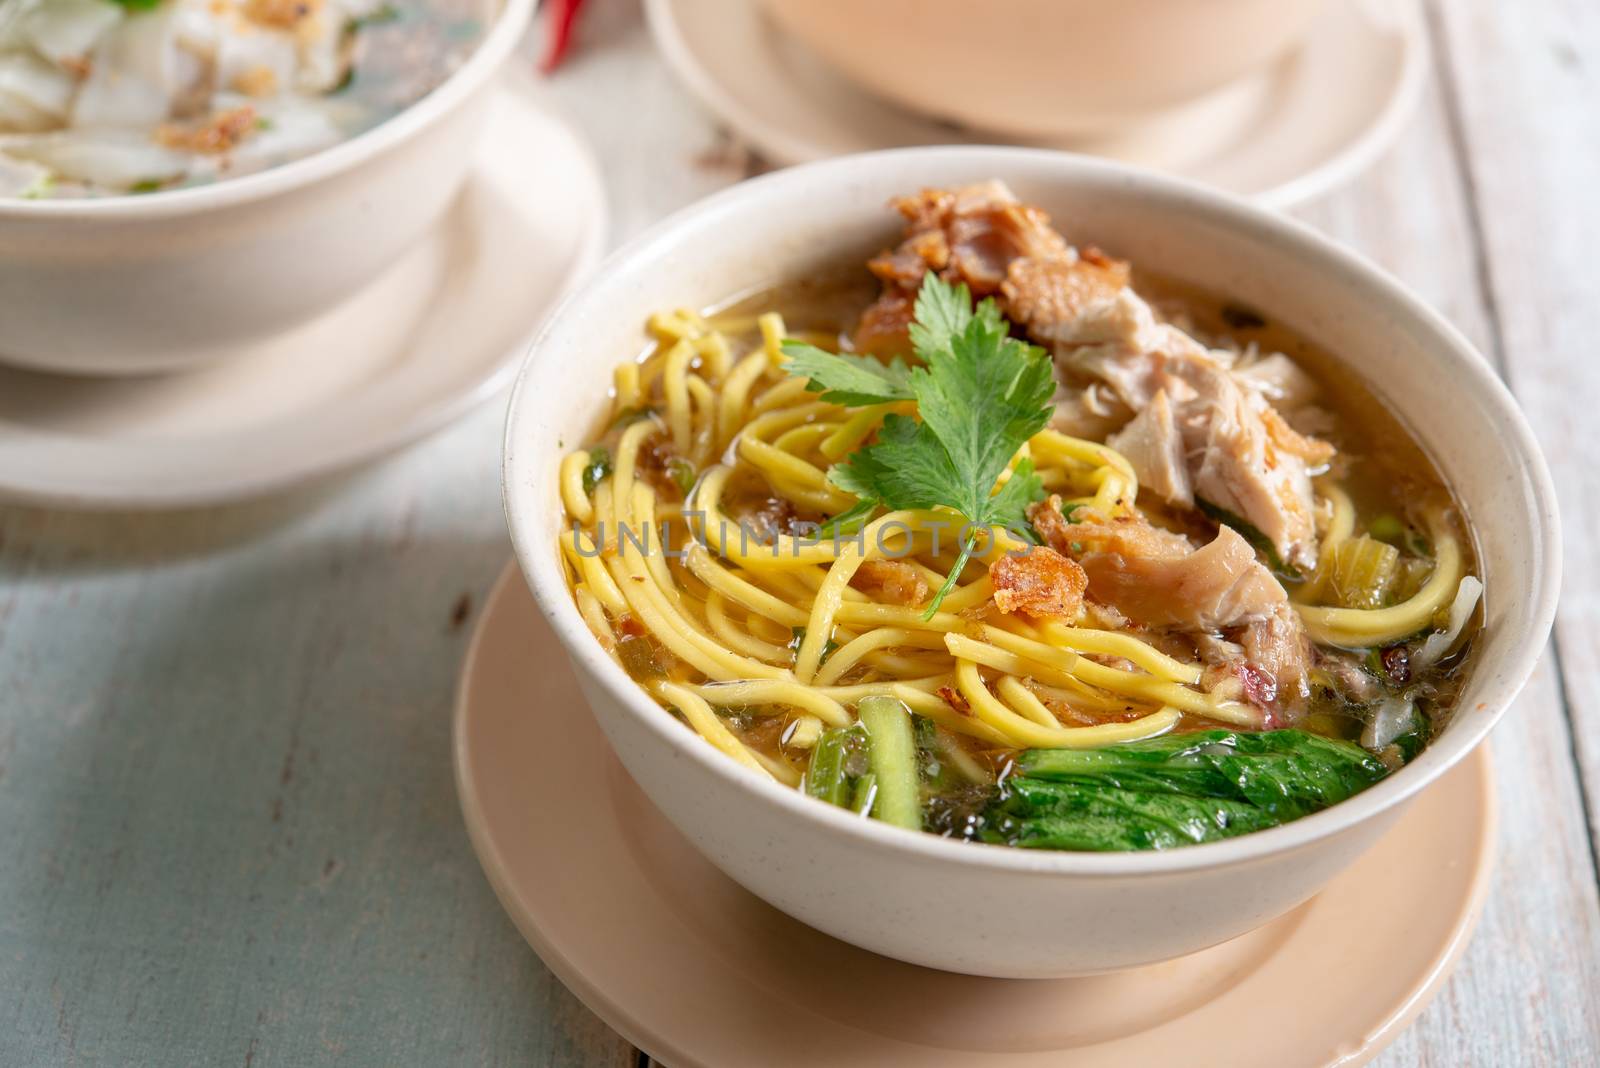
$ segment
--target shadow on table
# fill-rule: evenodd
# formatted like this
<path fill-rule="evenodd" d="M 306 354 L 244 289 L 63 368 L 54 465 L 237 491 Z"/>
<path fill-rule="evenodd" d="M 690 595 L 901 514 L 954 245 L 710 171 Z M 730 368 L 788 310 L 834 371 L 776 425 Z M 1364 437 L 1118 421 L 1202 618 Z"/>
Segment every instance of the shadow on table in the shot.
<path fill-rule="evenodd" d="M 0 676 L 7 688 L 0 710 L 0 895 L 0 988 L 13 993 L 14 1034 L 0 1040 L 0 1063 L 45 1063 L 69 1057 L 163 1064 L 177 1048 L 198 1062 L 316 1063 L 453 1063 L 461 1059 L 550 1064 L 623 1063 L 624 1046 L 557 984 L 506 921 L 469 848 L 452 780 L 450 714 L 457 671 L 482 599 L 510 552 L 502 537 L 369 537 L 360 531 L 341 540 L 236 556 L 154 601 L 122 596 L 120 576 L 75 588 L 78 604 L 50 633 L 0 631 Z M 107 547 L 96 531 L 87 568 L 161 552 L 184 521 L 167 516 L 142 531 L 99 516 L 121 535 Z M 213 545 L 232 518 L 199 522 L 190 549 Z M 70 659 L 70 673 L 22 670 L 52 656 Z M 32 1053 L 19 1061 L 2 1052 L 13 1040 Z M 73 527 L 47 522 L 40 530 L 54 538 Z"/>
<path fill-rule="evenodd" d="M 0 503 L 0 576 L 27 560 L 57 570 L 94 570 L 102 567 L 138 565 L 194 556 L 244 543 L 306 518 L 361 480 L 368 468 L 362 468 L 296 489 L 228 505 L 164 510 L 79 510 L 14 503 Z"/>

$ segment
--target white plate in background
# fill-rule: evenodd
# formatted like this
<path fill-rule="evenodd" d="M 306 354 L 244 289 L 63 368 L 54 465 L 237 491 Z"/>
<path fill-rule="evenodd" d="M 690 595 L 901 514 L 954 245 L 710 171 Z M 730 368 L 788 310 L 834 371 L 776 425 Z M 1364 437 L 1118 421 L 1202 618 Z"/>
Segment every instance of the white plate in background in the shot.
<path fill-rule="evenodd" d="M 1343 0 L 1328 5 L 1300 46 L 1259 74 L 1119 134 L 1032 145 L 1096 155 L 1183 175 L 1280 209 L 1308 200 L 1358 174 L 1390 144 L 1416 106 L 1427 67 L 1427 37 L 1417 0 Z M 856 86 L 771 24 L 757 4 L 704 0 L 645 0 L 650 26 L 664 58 L 701 102 L 773 162 L 786 165 L 860 151 L 900 146 L 960 143 L 1024 143 L 905 110 Z"/>

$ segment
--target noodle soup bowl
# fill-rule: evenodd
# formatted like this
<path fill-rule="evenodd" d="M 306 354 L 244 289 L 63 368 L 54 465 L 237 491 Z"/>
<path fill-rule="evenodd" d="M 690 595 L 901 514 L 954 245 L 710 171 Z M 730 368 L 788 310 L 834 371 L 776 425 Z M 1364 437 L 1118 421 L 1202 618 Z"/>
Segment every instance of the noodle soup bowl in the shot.
<path fill-rule="evenodd" d="M 499 0 L 495 21 L 466 61 L 430 93 L 372 129 L 319 152 L 254 173 L 199 186 L 145 194 L 74 199 L 0 200 L 0 361 L 52 372 L 104 375 L 129 375 L 188 368 L 224 360 L 246 343 L 288 329 L 334 307 L 380 275 L 438 222 L 467 175 L 498 77 L 529 22 L 534 0 Z"/>
<path fill-rule="evenodd" d="M 842 940 L 903 960 L 956 972 L 1005 977 L 1067 976 L 1135 966 L 1187 954 L 1242 934 L 1306 901 L 1391 827 L 1408 802 L 1480 744 L 1528 677 L 1551 625 L 1560 574 L 1556 503 L 1547 470 L 1526 422 L 1490 367 L 1447 322 L 1377 268 L 1299 224 L 1196 185 L 1109 163 L 1023 148 L 914 148 L 835 159 L 749 181 L 670 218 L 620 251 L 556 313 L 533 348 L 511 403 L 504 467 L 506 508 L 520 566 L 569 655 L 595 715 L 619 758 L 646 794 L 714 864 L 772 905 Z M 1362 794 L 1300 821 L 1225 841 L 1162 852 L 1068 854 L 963 843 L 865 820 L 766 779 L 723 755 L 650 699 L 590 634 L 573 603 L 557 545 L 563 515 L 556 475 L 562 454 L 591 433 L 607 401 L 613 367 L 641 351 L 645 318 L 659 308 L 711 306 L 752 288 L 807 276 L 883 248 L 899 234 L 888 199 L 922 187 L 964 184 L 993 177 L 1004 179 L 1023 200 L 1043 206 L 1070 238 L 1096 244 L 1147 269 L 1242 301 L 1289 325 L 1339 358 L 1340 367 L 1366 381 L 1437 462 L 1468 514 L 1486 587 L 1486 619 L 1453 721 L 1413 762 Z"/>

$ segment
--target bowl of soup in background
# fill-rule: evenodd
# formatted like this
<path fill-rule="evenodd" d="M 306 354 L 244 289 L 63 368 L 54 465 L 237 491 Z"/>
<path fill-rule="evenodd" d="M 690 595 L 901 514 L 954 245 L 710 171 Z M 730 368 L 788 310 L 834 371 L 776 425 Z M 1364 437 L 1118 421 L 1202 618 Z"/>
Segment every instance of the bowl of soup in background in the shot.
<path fill-rule="evenodd" d="M 739 883 L 785 912 L 847 942 L 902 960 L 963 973 L 1015 977 L 1086 974 L 1170 959 L 1233 938 L 1305 902 L 1389 829 L 1407 802 L 1481 743 L 1531 672 L 1551 625 L 1559 582 L 1560 555 L 1555 493 L 1533 435 L 1503 384 L 1463 337 L 1420 299 L 1362 259 L 1304 226 L 1195 184 L 1120 165 L 1027 148 L 948 147 L 898 150 L 824 161 L 744 183 L 666 220 L 622 249 L 555 313 L 531 351 L 510 405 L 504 461 L 505 506 L 519 564 L 575 667 L 582 688 L 615 753 L 648 796 L 705 855 Z M 769 780 L 726 757 L 652 700 L 592 636 L 573 601 L 558 543 L 563 512 L 557 467 L 571 444 L 587 440 L 606 406 L 614 368 L 643 349 L 645 319 L 663 307 L 710 307 L 763 286 L 822 274 L 894 243 L 898 233 L 889 198 L 921 188 L 959 186 L 992 178 L 1005 180 L 1022 201 L 1043 207 L 1063 231 L 1163 277 L 1198 285 L 1259 310 L 1311 340 L 1385 403 L 1433 459 L 1467 515 L 1488 595 L 1475 663 L 1450 724 L 1410 763 L 1363 793 L 1295 822 L 1220 842 L 1144 854 L 1046 852 L 961 842 L 865 820 Z"/>
<path fill-rule="evenodd" d="M 77 199 L 0 198 L 0 361 L 55 372 L 120 375 L 193 367 L 225 358 L 238 345 L 286 329 L 329 309 L 380 274 L 437 223 L 467 175 L 497 77 L 529 23 L 534 0 L 499 0 L 493 22 L 465 61 L 429 93 L 372 129 L 313 154 L 248 175 L 170 191 Z"/>
<path fill-rule="evenodd" d="M 1264 66 L 1298 41 L 1327 0 L 1211 0 L 1201 3 L 1148 0 L 1109 4 L 1101 0 L 998 0 L 979 6 L 955 0 L 762 0 L 774 22 L 855 83 L 905 107 L 1011 137 L 1044 138 L 1088 134 L 1140 120 L 1195 99 Z"/>

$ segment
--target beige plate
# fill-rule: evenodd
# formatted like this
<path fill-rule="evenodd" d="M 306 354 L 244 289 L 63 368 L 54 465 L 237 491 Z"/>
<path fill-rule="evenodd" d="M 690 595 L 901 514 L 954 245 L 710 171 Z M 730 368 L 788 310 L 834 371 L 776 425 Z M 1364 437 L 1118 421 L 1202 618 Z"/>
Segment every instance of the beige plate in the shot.
<path fill-rule="evenodd" d="M 77 507 L 179 507 L 234 500 L 308 481 L 389 452 L 447 423 L 508 385 L 545 313 L 594 264 L 603 248 L 605 216 L 601 177 L 577 136 L 545 109 L 526 77 L 500 90 L 465 187 L 441 226 L 351 300 L 301 327 L 242 349 L 226 361 L 203 369 L 139 378 L 87 379 L 0 368 L 0 497 Z"/>
<path fill-rule="evenodd" d="M 1488 886 L 1495 819 L 1489 759 L 1482 749 L 1415 801 L 1392 833 L 1313 901 L 1254 933 L 1188 958 L 1109 976 L 1061 980 L 996 980 L 928 970 L 869 954 L 808 928 L 748 894 L 703 859 L 636 788 L 611 753 L 588 711 L 564 655 L 513 564 L 501 577 L 480 621 L 460 682 L 455 727 L 456 773 L 465 819 L 478 855 L 504 907 L 545 962 L 587 1005 L 634 1043 L 672 1066 L 859 1066 L 914 1062 L 919 1068 L 1060 1065 L 1069 1052 L 1073 1066 L 1187 1063 L 1270 1066 L 1361 1063 L 1390 1041 L 1427 1003 L 1468 941 Z"/>
<path fill-rule="evenodd" d="M 1180 174 L 1279 208 L 1302 202 L 1354 176 L 1393 140 L 1417 102 L 1427 64 L 1426 38 L 1416 0 L 1340 0 L 1327 6 L 1302 46 L 1264 72 L 1117 134 L 1041 145 L 1100 156 Z M 663 55 L 702 102 L 777 163 L 790 164 L 866 150 L 911 145 L 1006 142 L 1003 135 L 965 129 L 899 108 L 849 83 L 771 25 L 755 3 L 727 3 L 722 0 L 646 0 L 650 24 Z"/>

